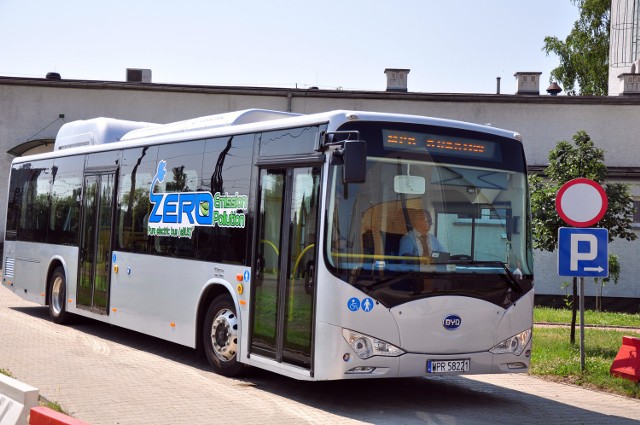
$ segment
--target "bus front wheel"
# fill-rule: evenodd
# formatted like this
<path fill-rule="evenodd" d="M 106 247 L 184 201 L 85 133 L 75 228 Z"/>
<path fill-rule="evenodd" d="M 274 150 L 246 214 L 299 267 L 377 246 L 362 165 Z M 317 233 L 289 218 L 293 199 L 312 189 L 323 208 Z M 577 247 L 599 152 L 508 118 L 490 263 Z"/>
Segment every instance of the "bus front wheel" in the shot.
<path fill-rule="evenodd" d="M 69 314 L 66 310 L 66 276 L 63 268 L 59 266 L 53 272 L 49 281 L 49 292 L 48 290 L 49 298 L 48 303 L 50 316 L 53 322 L 60 324 L 67 322 L 69 318 Z"/>
<path fill-rule="evenodd" d="M 206 357 L 209 363 L 218 374 L 230 377 L 239 375 L 244 366 L 238 360 L 238 350 L 239 328 L 235 306 L 230 296 L 225 295 L 217 297 L 213 300 L 208 309 L 205 318 L 203 333 L 203 339 Z"/>

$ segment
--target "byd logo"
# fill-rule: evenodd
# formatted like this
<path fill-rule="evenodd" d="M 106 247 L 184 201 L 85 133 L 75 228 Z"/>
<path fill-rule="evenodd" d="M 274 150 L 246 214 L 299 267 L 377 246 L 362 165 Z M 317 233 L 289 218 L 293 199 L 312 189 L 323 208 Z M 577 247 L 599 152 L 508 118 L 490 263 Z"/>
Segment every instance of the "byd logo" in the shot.
<path fill-rule="evenodd" d="M 450 314 L 443 319 L 443 327 L 448 330 L 454 330 L 461 326 L 461 317 L 455 314 Z"/>

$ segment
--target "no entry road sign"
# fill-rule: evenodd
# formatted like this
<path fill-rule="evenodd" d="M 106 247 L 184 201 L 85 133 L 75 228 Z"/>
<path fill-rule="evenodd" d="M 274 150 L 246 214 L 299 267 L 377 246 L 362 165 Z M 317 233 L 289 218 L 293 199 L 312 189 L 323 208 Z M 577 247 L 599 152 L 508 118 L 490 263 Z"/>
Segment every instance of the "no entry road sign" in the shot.
<path fill-rule="evenodd" d="M 561 218 L 568 224 L 577 227 L 589 227 L 600 221 L 605 214 L 608 204 L 608 200 L 604 189 L 596 182 L 592 180 L 584 178 L 576 178 L 564 184 L 557 193 L 556 200 L 556 209 Z"/>

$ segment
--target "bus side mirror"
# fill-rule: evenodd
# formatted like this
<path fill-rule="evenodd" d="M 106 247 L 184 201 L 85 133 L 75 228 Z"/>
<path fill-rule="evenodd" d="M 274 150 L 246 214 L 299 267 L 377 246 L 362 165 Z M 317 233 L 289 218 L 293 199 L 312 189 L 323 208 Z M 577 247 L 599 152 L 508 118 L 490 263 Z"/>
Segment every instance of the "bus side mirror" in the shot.
<path fill-rule="evenodd" d="M 359 140 L 348 140 L 344 142 L 344 147 L 342 148 L 343 170 L 343 184 L 354 183 L 361 183 L 365 182 L 366 170 L 366 142 Z"/>

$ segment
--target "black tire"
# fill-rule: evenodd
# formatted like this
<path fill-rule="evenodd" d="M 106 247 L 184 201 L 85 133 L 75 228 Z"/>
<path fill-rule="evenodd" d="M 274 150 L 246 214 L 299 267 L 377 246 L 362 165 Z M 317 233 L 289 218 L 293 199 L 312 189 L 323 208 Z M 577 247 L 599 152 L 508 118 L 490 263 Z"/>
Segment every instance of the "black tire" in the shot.
<path fill-rule="evenodd" d="M 236 309 L 232 299 L 229 295 L 222 295 L 214 299 L 211 303 L 206 313 L 203 330 L 203 343 L 206 358 L 216 373 L 225 376 L 230 377 L 239 376 L 244 369 L 244 365 L 238 361 L 238 342 L 240 337 Z"/>
<path fill-rule="evenodd" d="M 66 278 L 64 270 L 60 265 L 53 272 L 49 281 L 48 288 L 48 301 L 49 313 L 52 321 L 59 324 L 63 324 L 69 321 L 70 314 L 66 310 Z"/>

